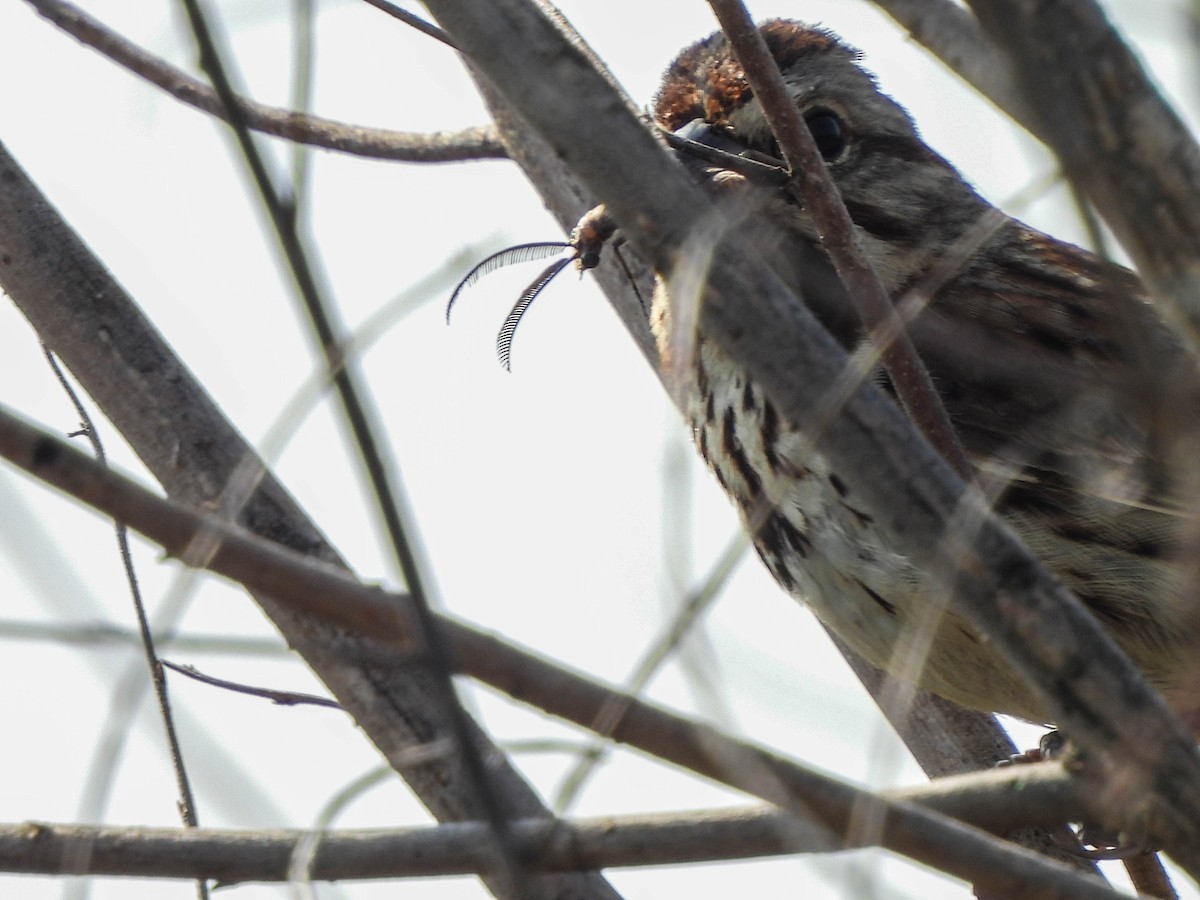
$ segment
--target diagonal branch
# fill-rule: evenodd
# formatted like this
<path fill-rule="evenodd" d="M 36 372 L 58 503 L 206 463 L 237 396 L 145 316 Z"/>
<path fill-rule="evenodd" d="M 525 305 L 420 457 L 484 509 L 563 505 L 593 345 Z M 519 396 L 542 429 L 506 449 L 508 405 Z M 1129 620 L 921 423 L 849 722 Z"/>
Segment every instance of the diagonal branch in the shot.
<path fill-rule="evenodd" d="M 905 329 L 887 291 L 870 262 L 845 205 L 757 27 L 741 0 L 709 0 L 783 153 L 796 192 L 823 227 L 822 242 L 859 315 L 870 340 L 877 344 L 881 359 L 903 405 L 919 429 L 963 479 L 969 479 L 971 470 L 945 409 L 922 362 Z"/>
<path fill-rule="evenodd" d="M 431 23 L 387 0 L 363 0 L 368 4 L 386 13 L 394 18 L 427 35 L 453 49 L 457 49 L 452 40 L 444 31 Z"/>
<path fill-rule="evenodd" d="M 236 520 L 268 539 L 339 567 L 345 564 L 285 490 L 264 468 L 257 456 L 115 280 L 0 145 L 0 277 L 0 284 L 47 344 L 67 366 L 171 496 L 190 503 L 239 510 Z M 328 627 L 278 603 L 270 593 L 258 592 L 255 600 L 439 820 L 477 819 L 477 802 L 456 756 L 411 763 L 408 750 L 442 739 L 448 729 L 427 675 L 392 657 L 361 662 L 356 655 L 364 638 Z M 470 738 L 491 763 L 490 778 L 510 819 L 550 816 L 537 795 L 473 721 Z M 616 896 L 602 877 L 587 872 L 537 878 L 549 894 L 571 889 L 590 899 Z"/>
<path fill-rule="evenodd" d="M 1159 93 L 1136 57 L 1095 2 L 1041 3 L 1034 0 L 969 0 L 970 13 L 947 0 L 874 0 L 922 43 L 1056 153 L 1070 182 L 1092 200 L 1167 313 L 1181 325 L 1181 335 L 1195 353 L 1200 353 L 1200 216 L 1200 149 L 1180 118 Z"/>
<path fill-rule="evenodd" d="M 310 325 L 325 358 L 342 413 L 358 453 L 358 460 L 376 503 L 376 508 L 412 600 L 422 643 L 426 648 L 427 699 L 436 704 L 449 738 L 453 741 L 470 793 L 474 796 L 479 814 L 491 827 L 493 844 L 504 865 L 504 892 L 525 895 L 532 892 L 523 865 L 509 844 L 506 812 L 491 784 L 481 753 L 471 740 L 471 724 L 454 689 L 442 639 L 434 623 L 410 525 L 404 521 L 403 511 L 409 507 L 399 474 L 389 467 L 379 428 L 360 374 L 340 356 L 345 340 L 344 329 L 318 280 L 316 269 L 297 228 L 295 209 L 282 198 L 238 109 L 221 48 L 198 0 L 182 0 L 197 46 L 201 66 L 209 76 L 274 229 Z"/>
<path fill-rule="evenodd" d="M 1096 879 L 1002 841 L 913 803 L 911 796 L 892 799 L 875 795 L 798 765 L 776 755 L 630 697 L 618 696 L 582 677 L 550 665 L 454 621 L 439 616 L 438 626 L 458 668 L 522 700 L 536 691 L 547 711 L 588 727 L 603 719 L 614 698 L 626 711 L 611 736 L 778 805 L 807 822 L 817 821 L 835 836 L 846 835 L 855 816 L 867 809 L 881 823 L 873 836 L 883 846 L 973 882 L 1034 897 L 1076 896 L 1079 891 L 1102 897 L 1118 896 Z M 425 656 L 412 600 L 360 584 L 339 567 L 310 560 L 209 515 L 198 513 L 156 496 L 48 434 L 0 412 L 0 454 L 46 482 L 123 521 L 189 564 L 204 566 L 246 584 L 257 596 L 268 595 L 289 611 L 367 636 L 355 652 L 372 661 L 401 658 L 410 665 Z M 1022 787 L 1033 773 L 1017 770 L 962 776 L 971 784 L 1003 783 L 1013 790 L 1020 809 L 1029 811 Z M 197 543 L 213 547 L 212 552 L 196 558 Z M 1062 815 L 1060 796 L 1048 814 Z M 972 818 L 977 812 L 970 807 L 958 810 Z"/>
<path fill-rule="evenodd" d="M 1031 131 L 1036 131 L 1033 114 L 1017 86 L 1007 58 L 988 38 L 971 12 L 951 0 L 872 0 L 877 6 L 907 30 L 911 36 L 933 54 L 945 65 L 1020 125 Z"/>
<path fill-rule="evenodd" d="M 266 105 L 239 97 L 238 107 L 248 126 L 257 131 L 296 142 L 363 157 L 408 162 L 446 162 L 507 158 L 493 126 L 474 127 L 455 132 L 418 133 L 378 129 L 348 124 Z M 184 103 L 218 118 L 228 120 L 225 107 L 209 86 L 132 43 L 80 9 L 62 0 L 27 0 L 39 13 L 65 32 Z"/>

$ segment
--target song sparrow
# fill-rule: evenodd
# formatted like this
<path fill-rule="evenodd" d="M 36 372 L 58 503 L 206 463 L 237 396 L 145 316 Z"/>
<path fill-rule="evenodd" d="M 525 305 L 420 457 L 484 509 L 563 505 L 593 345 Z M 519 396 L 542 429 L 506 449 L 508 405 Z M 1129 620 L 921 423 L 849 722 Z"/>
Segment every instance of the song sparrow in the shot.
<path fill-rule="evenodd" d="M 941 285 L 909 329 L 982 483 L 997 484 L 996 508 L 1049 568 L 1075 592 L 1184 717 L 1200 726 L 1200 657 L 1193 613 L 1181 599 L 1185 578 L 1177 555 L 1185 521 L 1182 493 L 1195 483 L 1195 423 L 1200 420 L 1200 379 L 1132 272 L 1005 217 Z M 934 589 L 904 557 L 885 544 L 854 492 L 805 441 L 806 422 L 785 422 L 747 374 L 701 333 L 694 336 L 686 409 L 699 451 L 744 516 L 759 554 L 777 580 L 863 656 L 885 669 L 909 671 L 923 687 L 969 707 L 1046 721 L 1040 702 L 971 627 L 951 612 L 922 625 Z M 875 268 L 896 299 L 924 280 L 993 211 L 952 166 L 923 143 L 907 113 L 858 64 L 858 55 L 830 33 L 792 21 L 773 20 L 760 29 L 828 166 Z M 684 50 L 666 74 L 653 110 L 660 126 L 716 147 L 780 156 L 773 135 L 723 34 L 717 33 Z M 741 228 L 769 221 L 777 247 L 772 256 L 831 333 L 849 349 L 861 338 L 858 322 L 820 246 L 814 222 L 785 187 L 763 185 L 718 165 L 690 163 L 717 196 L 738 198 Z M 661 285 L 655 297 L 651 322 L 663 350 L 681 313 Z M 917 667 L 905 656 L 923 652 Z"/>
<path fill-rule="evenodd" d="M 895 299 L 915 289 L 929 301 L 908 327 L 982 485 L 995 492 L 995 506 L 1031 549 L 1088 607 L 1193 728 L 1200 729 L 1200 617 L 1183 599 L 1190 577 L 1179 557 L 1189 512 L 1182 499 L 1197 486 L 1196 426 L 1200 419 L 1200 374 L 1153 308 L 1134 273 L 1001 215 L 974 191 L 951 165 L 923 143 L 907 113 L 858 64 L 858 54 L 828 32 L 793 21 L 773 19 L 760 29 L 824 158 L 874 266 Z M 810 431 L 821 423 L 785 421 L 752 378 L 702 333 L 683 335 L 688 352 L 685 407 L 698 450 L 739 509 L 759 554 L 777 581 L 866 659 L 963 705 L 1043 722 L 1049 718 L 1040 701 L 978 632 L 937 599 L 937 588 L 873 527 L 876 515 L 813 447 Z M 769 260 L 847 350 L 861 341 L 861 327 L 805 209 L 778 179 L 762 181 L 742 173 L 742 168 L 684 157 L 689 168 L 738 219 L 738 227 L 761 232 Z M 717 33 L 684 50 L 668 69 L 653 109 L 659 126 L 710 147 L 751 156 L 780 157 L 772 132 L 723 34 Z M 681 329 L 698 318 L 658 281 L 650 318 L 661 352 L 677 354 Z M 572 240 L 578 259 L 590 266 L 612 226 L 603 216 L 588 216 Z M 567 260 L 559 260 L 543 273 L 510 314 L 498 346 L 505 362 L 513 329 L 534 296 Z M 545 255 L 561 244 L 514 247 L 519 259 Z M 487 259 L 463 281 L 468 284 L 508 256 Z"/>

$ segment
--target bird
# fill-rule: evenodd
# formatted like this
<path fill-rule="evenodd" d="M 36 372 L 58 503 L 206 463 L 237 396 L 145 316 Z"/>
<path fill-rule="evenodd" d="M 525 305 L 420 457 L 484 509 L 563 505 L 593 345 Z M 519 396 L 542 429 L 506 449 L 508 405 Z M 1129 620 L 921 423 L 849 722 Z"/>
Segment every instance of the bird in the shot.
<path fill-rule="evenodd" d="M 830 31 L 785 18 L 762 22 L 759 30 L 829 170 L 869 259 L 894 300 L 922 285 L 976 233 L 977 246 L 950 267 L 907 327 L 968 457 L 974 478 L 991 493 L 994 508 L 1059 580 L 1074 592 L 1193 730 L 1200 730 L 1200 626 L 1189 594 L 1198 585 L 1186 551 L 1193 524 L 1187 498 L 1196 486 L 1196 424 L 1200 417 L 1200 373 L 1134 272 L 996 211 L 953 166 L 925 143 L 907 111 L 883 92 L 855 50 Z M 684 410 L 697 450 L 737 508 L 761 559 L 777 582 L 866 660 L 965 707 L 1046 723 L 1053 718 L 1041 698 L 954 607 L 934 602 L 931 581 L 875 524 L 878 513 L 814 446 L 811 423 L 788 421 L 749 373 L 696 327 L 684 389 Z M 687 168 L 713 197 L 735 211 L 737 225 L 771 243 L 771 262 L 847 351 L 863 341 L 863 329 L 821 243 L 819 228 L 803 205 L 779 180 L 758 179 L 713 159 L 683 155 Z M 665 132 L 733 154 L 770 162 L 782 154 L 728 39 L 719 31 L 685 48 L 668 67 L 653 104 L 653 119 Z M 660 277 L 648 317 L 661 352 L 666 353 L 680 321 L 694 322 Z M 885 372 L 871 373 L 885 391 L 892 390 Z"/>

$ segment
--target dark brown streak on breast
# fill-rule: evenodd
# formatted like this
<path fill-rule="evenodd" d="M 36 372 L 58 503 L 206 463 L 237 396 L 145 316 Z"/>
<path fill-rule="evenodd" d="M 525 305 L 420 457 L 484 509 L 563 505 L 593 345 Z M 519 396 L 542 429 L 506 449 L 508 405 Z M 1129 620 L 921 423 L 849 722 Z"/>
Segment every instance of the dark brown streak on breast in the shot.
<path fill-rule="evenodd" d="M 741 443 L 736 433 L 735 413 L 732 407 L 727 407 L 723 416 L 721 438 L 721 449 L 732 461 L 739 474 L 745 483 L 749 496 L 745 498 L 746 502 L 753 501 L 761 492 L 761 483 L 760 479 L 747 458 Z"/>
<path fill-rule="evenodd" d="M 768 399 L 762 398 L 762 418 L 761 423 L 764 454 L 768 464 L 773 472 L 778 472 L 780 468 L 780 462 L 775 448 L 779 435 L 779 421 L 777 412 Z"/>
<path fill-rule="evenodd" d="M 896 616 L 896 607 L 860 580 L 855 579 L 855 583 L 866 593 L 868 597 L 878 605 L 887 613 L 892 616 Z"/>

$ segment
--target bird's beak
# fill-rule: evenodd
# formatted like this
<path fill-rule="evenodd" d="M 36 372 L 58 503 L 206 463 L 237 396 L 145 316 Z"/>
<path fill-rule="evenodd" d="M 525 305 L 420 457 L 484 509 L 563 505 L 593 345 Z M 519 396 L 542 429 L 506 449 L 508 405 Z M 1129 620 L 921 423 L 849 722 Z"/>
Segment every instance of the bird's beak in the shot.
<path fill-rule="evenodd" d="M 746 150 L 746 146 L 733 138 L 725 130 L 716 128 L 701 119 L 694 119 L 673 132 L 680 138 L 708 147 L 736 155 Z"/>
<path fill-rule="evenodd" d="M 669 139 L 677 157 L 692 174 L 704 180 L 711 179 L 719 170 L 729 170 L 758 183 L 776 185 L 787 179 L 786 171 L 781 161 L 750 150 L 745 144 L 730 135 L 727 130 L 709 124 L 700 119 L 694 119 L 673 132 Z"/>

